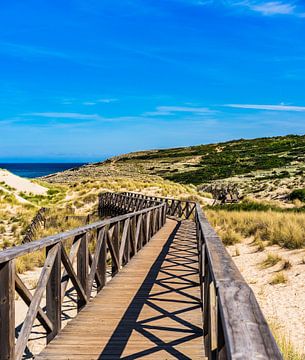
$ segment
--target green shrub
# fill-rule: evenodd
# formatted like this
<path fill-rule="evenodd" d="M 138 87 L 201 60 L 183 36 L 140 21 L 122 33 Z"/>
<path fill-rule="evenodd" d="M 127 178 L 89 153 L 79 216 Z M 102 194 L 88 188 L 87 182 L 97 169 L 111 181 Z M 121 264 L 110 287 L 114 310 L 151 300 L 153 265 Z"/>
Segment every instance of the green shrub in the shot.
<path fill-rule="evenodd" d="M 301 189 L 296 189 L 291 192 L 289 196 L 290 201 L 291 200 L 295 200 L 297 199 L 303 202 L 305 202 L 305 188 Z"/>

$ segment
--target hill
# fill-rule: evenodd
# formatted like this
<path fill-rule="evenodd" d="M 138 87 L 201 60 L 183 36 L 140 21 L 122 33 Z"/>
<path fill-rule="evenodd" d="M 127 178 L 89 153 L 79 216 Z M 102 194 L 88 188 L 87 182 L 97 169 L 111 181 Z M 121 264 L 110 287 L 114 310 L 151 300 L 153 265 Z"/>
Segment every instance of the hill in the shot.
<path fill-rule="evenodd" d="M 111 158 L 101 163 L 92 164 L 46 177 L 45 180 L 52 182 L 63 182 L 76 181 L 84 177 L 100 178 L 106 176 L 120 176 L 134 178 L 144 178 L 148 176 L 155 176 L 178 183 L 195 185 L 198 190 L 205 189 L 211 184 L 236 183 L 243 194 L 250 194 L 259 198 L 275 198 L 284 196 L 295 188 L 304 187 L 305 179 L 305 136 L 290 135 L 282 137 L 262 138 L 250 140 L 243 139 L 213 144 L 167 149 L 136 152 Z"/>

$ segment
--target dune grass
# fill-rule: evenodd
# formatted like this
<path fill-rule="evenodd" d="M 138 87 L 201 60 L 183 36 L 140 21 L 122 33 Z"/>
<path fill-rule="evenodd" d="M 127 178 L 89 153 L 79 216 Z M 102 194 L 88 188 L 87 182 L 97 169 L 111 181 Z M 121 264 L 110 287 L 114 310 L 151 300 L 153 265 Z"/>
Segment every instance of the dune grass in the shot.
<path fill-rule="evenodd" d="M 275 285 L 282 284 L 286 283 L 288 280 L 286 276 L 281 272 L 280 272 L 276 274 L 272 277 L 272 278 L 270 282 L 271 285 Z"/>
<path fill-rule="evenodd" d="M 305 354 L 302 354 L 296 350 L 295 349 L 291 341 L 290 337 L 285 334 L 285 336 L 280 328 L 279 324 L 273 321 L 270 321 L 269 324 L 270 328 L 277 343 L 283 356 L 283 360 L 305 360 Z"/>
<path fill-rule="evenodd" d="M 266 260 L 263 260 L 261 264 L 260 263 L 261 268 L 267 268 L 271 267 L 275 265 L 282 260 L 282 258 L 276 254 L 268 253 L 265 259 Z"/>
<path fill-rule="evenodd" d="M 243 237 L 253 237 L 257 243 L 266 241 L 270 244 L 277 244 L 282 247 L 290 249 L 305 248 L 305 238 L 304 234 L 305 222 L 305 213 L 300 213 L 284 212 L 268 211 L 264 212 L 260 211 L 236 211 L 216 210 L 209 210 L 206 211 L 208 218 L 214 227 L 219 231 L 220 235 L 225 232 L 233 231 L 239 234 Z"/>

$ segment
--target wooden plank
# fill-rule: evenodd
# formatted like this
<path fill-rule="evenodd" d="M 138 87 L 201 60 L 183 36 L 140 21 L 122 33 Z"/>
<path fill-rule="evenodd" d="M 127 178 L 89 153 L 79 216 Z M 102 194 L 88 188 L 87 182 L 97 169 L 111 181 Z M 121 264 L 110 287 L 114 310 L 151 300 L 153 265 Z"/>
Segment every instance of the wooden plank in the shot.
<path fill-rule="evenodd" d="M 30 335 L 33 324 L 37 315 L 38 310 L 43 294 L 46 289 L 47 283 L 52 270 L 53 265 L 57 255 L 59 244 L 56 244 L 49 252 L 46 259 L 39 278 L 36 290 L 29 307 L 22 327 L 16 344 L 15 359 L 19 360 L 22 358 L 28 339 Z"/>
<path fill-rule="evenodd" d="M 5 263 L 0 264 L 0 331 L 0 343 L 1 359 L 14 359 L 15 357 L 15 290 L 15 266 L 14 261 L 10 261 Z"/>
<path fill-rule="evenodd" d="M 217 331 L 218 327 L 217 320 L 217 301 L 215 287 L 213 282 L 210 283 L 209 295 L 210 299 L 209 298 L 209 303 L 210 309 L 209 307 L 210 317 L 210 349 L 213 354 L 213 351 L 217 350 L 217 340 L 218 336 Z"/>
<path fill-rule="evenodd" d="M 70 251 L 69 258 L 73 268 L 74 261 L 76 258 L 78 250 L 80 245 L 81 237 L 78 236 L 74 238 Z M 68 271 L 64 270 L 62 278 L 62 289 L 61 287 L 62 303 L 66 292 L 66 290 L 69 280 L 69 277 L 67 272 Z"/>
<path fill-rule="evenodd" d="M 81 286 L 84 290 L 85 294 L 89 302 L 90 296 L 88 282 L 89 260 L 88 239 L 88 237 L 86 233 L 81 239 L 79 250 L 77 256 L 77 278 L 79 279 Z M 79 312 L 86 304 L 86 303 L 82 297 L 78 296 L 78 302 L 77 306 Z"/>
<path fill-rule="evenodd" d="M 109 231 L 106 231 L 105 235 L 104 236 L 104 240 L 103 240 L 101 245 L 100 252 L 98 255 L 98 261 L 97 272 L 100 276 L 101 280 L 99 285 L 98 290 L 99 291 L 104 287 L 106 283 L 106 279 L 107 275 L 106 273 L 107 269 L 107 240 L 109 237 Z"/>
<path fill-rule="evenodd" d="M 108 231 L 108 229 L 106 230 L 104 226 L 103 228 L 98 230 L 97 236 L 97 240 L 94 255 L 93 257 L 89 275 L 88 276 L 88 291 L 89 295 L 91 293 L 93 284 L 97 269 L 99 261 L 100 261 L 100 255 L 103 242 L 104 243 L 106 243 L 105 236 L 105 231 Z M 100 271 L 100 275 L 102 274 Z M 102 279 L 100 280 L 104 282 Z"/>
<path fill-rule="evenodd" d="M 121 267 L 123 263 L 123 257 L 125 250 L 126 243 L 127 239 L 129 226 L 130 218 L 126 219 L 125 221 L 122 236 L 119 253 L 119 261 Z"/>
<path fill-rule="evenodd" d="M 224 331 L 225 341 L 228 353 L 233 359 L 242 357 L 246 359 L 251 359 L 255 353 L 257 358 L 268 359 L 282 359 L 282 356 L 276 344 L 266 321 L 262 314 L 258 304 L 252 291 L 246 283 L 236 281 L 231 283 L 229 282 L 224 283 L 218 288 L 218 292 L 220 307 L 219 307 L 222 323 L 225 324 Z"/>
<path fill-rule="evenodd" d="M 120 265 L 118 257 L 118 247 L 115 248 L 115 242 L 117 242 L 113 239 L 118 237 L 117 236 L 116 231 L 114 231 L 112 239 L 108 237 L 107 242 L 109 250 L 111 255 L 112 261 L 112 275 L 114 276 L 120 269 Z"/>
<path fill-rule="evenodd" d="M 194 231 L 190 239 L 187 230 L 190 224 L 182 222 L 179 226 L 174 220 L 168 220 L 166 224 L 149 242 L 145 247 L 134 256 L 131 260 L 104 288 L 76 318 L 69 322 L 58 337 L 52 341 L 36 359 L 62 359 L 65 354 L 69 354 L 69 360 L 129 358 L 168 359 L 174 358 L 199 360 L 204 358 L 202 335 L 202 322 L 200 298 L 200 288 L 198 284 L 198 256 L 196 252 L 197 246 Z M 175 235 L 176 226 L 180 227 Z M 195 224 L 191 224 L 192 230 Z"/>
<path fill-rule="evenodd" d="M 61 328 L 61 304 L 62 306 L 61 297 L 61 247 L 55 244 L 56 250 L 56 255 L 52 269 L 47 283 L 46 290 L 46 313 L 48 317 L 51 321 L 53 326 L 51 330 L 47 331 L 47 344 L 57 335 Z M 47 253 L 52 252 L 53 246 L 47 248 Z M 39 307 L 37 313 L 39 313 Z"/>
<path fill-rule="evenodd" d="M 137 253 L 138 249 L 138 245 L 140 236 L 141 227 L 142 223 L 142 219 L 143 215 L 142 214 L 138 216 L 137 220 L 135 236 L 135 250 Z"/>

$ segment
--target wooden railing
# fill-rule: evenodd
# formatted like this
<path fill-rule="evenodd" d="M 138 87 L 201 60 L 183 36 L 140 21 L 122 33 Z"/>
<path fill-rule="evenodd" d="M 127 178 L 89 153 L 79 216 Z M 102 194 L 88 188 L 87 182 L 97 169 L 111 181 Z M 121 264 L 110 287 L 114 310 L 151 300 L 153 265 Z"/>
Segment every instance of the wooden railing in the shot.
<path fill-rule="evenodd" d="M 99 292 L 106 282 L 107 259 L 111 265 L 110 271 L 114 277 L 120 270 L 150 239 L 164 224 L 167 216 L 174 216 L 178 218 L 194 218 L 196 225 L 199 262 L 199 278 L 202 299 L 205 347 L 208 359 L 283 359 L 252 291 L 245 281 L 214 230 L 208 222 L 198 203 L 158 197 L 148 197 L 140 194 L 130 193 L 119 194 L 105 193 L 99 196 L 99 212 L 101 216 L 117 216 L 23 245 L 5 250 L 0 253 L 0 359 L 22 359 L 35 319 L 39 321 L 46 331 L 48 343 L 54 338 L 61 328 L 62 303 L 70 280 L 77 294 L 77 307 L 79 312 L 86 305 L 94 293 Z M 15 260 L 19 257 L 36 251 L 46 251 L 46 257 L 34 295 L 29 291 L 15 270 Z M 15 344 L 15 290 L 29 307 Z M 46 306 L 42 309 L 41 302 L 46 292 Z"/>
<path fill-rule="evenodd" d="M 283 359 L 279 349 L 257 302 L 253 292 L 244 279 L 215 231 L 211 226 L 203 213 L 199 204 L 196 204 L 196 223 L 199 259 L 199 267 L 203 312 L 204 333 L 206 352 L 209 359 L 270 359 L 274 360 Z"/>
<path fill-rule="evenodd" d="M 107 259 L 111 261 L 112 277 L 138 252 L 165 223 L 166 219 L 166 204 L 158 204 L 158 205 L 109 219 L 104 220 L 69 231 L 5 250 L 0 253 L 0 359 L 20 360 L 24 353 L 36 317 L 47 332 L 47 342 L 51 341 L 57 334 L 61 328 L 62 305 L 70 279 L 77 293 L 77 307 L 79 312 L 87 304 L 94 291 L 100 292 L 106 282 Z M 19 257 L 36 251 L 46 251 L 46 256 L 34 294 L 30 292 L 15 269 L 15 260 Z M 15 345 L 15 290 L 29 307 Z M 46 293 L 46 303 L 45 310 L 40 306 L 44 293 Z"/>
<path fill-rule="evenodd" d="M 48 211 L 48 209 L 44 207 L 42 207 L 37 213 L 27 228 L 25 232 L 25 235 L 22 241 L 22 244 L 27 243 L 33 241 L 38 230 L 44 227 L 45 226 L 46 218 L 45 216 Z"/>
<path fill-rule="evenodd" d="M 99 203 L 109 209 L 109 214 L 113 216 L 120 207 L 120 200 L 124 203 L 124 211 L 131 211 L 141 201 L 153 201 L 165 204 L 167 215 L 179 218 L 194 218 L 196 226 L 199 262 L 199 274 L 201 290 L 201 297 L 203 309 L 204 337 L 206 353 L 209 359 L 238 359 L 242 360 L 263 359 L 283 359 L 266 321 L 251 289 L 244 279 L 218 236 L 207 220 L 199 204 L 191 202 L 159 197 L 152 197 L 136 193 L 111 194 L 101 194 L 100 199 L 104 199 Z"/>
<path fill-rule="evenodd" d="M 118 193 L 106 192 L 99 195 L 99 204 L 98 209 L 100 217 L 104 217 L 125 214 L 154 206 L 161 204 L 160 201 L 132 196 L 128 195 L 124 193 Z"/>
<path fill-rule="evenodd" d="M 138 193 L 132 192 L 125 192 L 121 193 L 127 196 L 132 198 L 150 201 L 155 201 L 159 203 L 165 203 L 167 207 L 167 215 L 183 219 L 188 219 L 193 218 L 195 213 L 196 203 L 192 201 L 185 200 L 181 200 L 167 197 L 149 196 Z"/>

